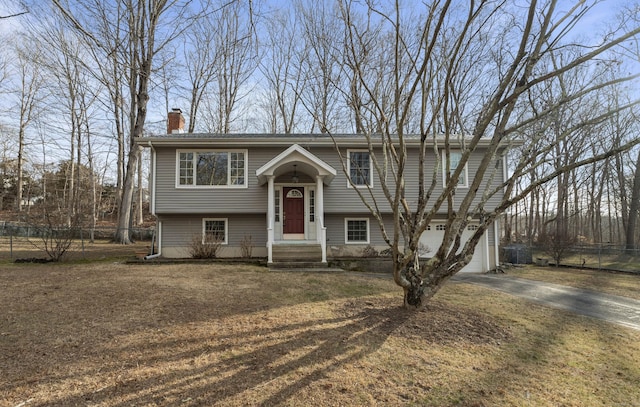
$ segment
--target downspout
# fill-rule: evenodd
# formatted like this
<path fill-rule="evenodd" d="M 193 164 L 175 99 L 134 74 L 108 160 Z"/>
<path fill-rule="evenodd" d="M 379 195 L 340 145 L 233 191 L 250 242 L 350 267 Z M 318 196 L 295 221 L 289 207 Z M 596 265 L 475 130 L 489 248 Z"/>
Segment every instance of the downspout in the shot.
<path fill-rule="evenodd" d="M 496 270 L 500 266 L 499 255 L 499 249 L 500 239 L 499 232 L 500 228 L 499 227 L 500 217 L 496 217 L 494 224 L 494 244 L 495 258 L 495 262 Z M 507 156 L 506 152 L 502 155 L 503 177 L 503 183 L 508 179 Z M 506 188 L 505 186 L 503 189 L 503 197 Z M 502 216 L 506 217 L 506 211 Z"/>
<path fill-rule="evenodd" d="M 315 205 L 316 215 L 317 238 L 320 242 L 322 255 L 321 260 L 322 263 L 327 263 L 326 230 L 324 223 L 324 190 L 323 177 L 319 175 L 316 178 L 316 201 Z"/>
<path fill-rule="evenodd" d="M 162 222 L 158 221 L 157 220 L 157 225 L 156 229 L 157 231 L 157 235 L 158 253 L 148 255 L 144 257 L 144 260 L 148 260 L 157 258 L 161 256 L 161 251 L 162 243 L 161 245 L 162 227 Z"/>
<path fill-rule="evenodd" d="M 275 222 L 274 220 L 275 216 L 275 205 L 274 200 L 275 198 L 274 175 L 268 175 L 268 193 L 267 216 L 267 263 L 269 264 L 273 263 L 274 226 Z"/>
<path fill-rule="evenodd" d="M 498 268 L 500 264 L 499 259 L 499 240 L 500 242 L 499 233 L 499 218 L 496 218 L 494 222 L 494 250 L 495 262 L 495 266 L 496 270 Z"/>
<path fill-rule="evenodd" d="M 489 236 L 488 230 L 486 230 L 483 237 L 485 241 L 485 265 L 484 263 L 485 270 L 482 271 L 488 272 L 491 268 L 491 266 L 489 254 Z"/>

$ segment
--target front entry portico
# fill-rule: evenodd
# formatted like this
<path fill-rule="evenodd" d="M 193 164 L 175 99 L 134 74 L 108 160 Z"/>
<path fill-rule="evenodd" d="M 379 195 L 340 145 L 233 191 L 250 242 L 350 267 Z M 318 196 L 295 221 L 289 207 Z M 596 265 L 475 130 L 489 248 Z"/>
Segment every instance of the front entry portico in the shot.
<path fill-rule="evenodd" d="M 322 253 L 322 262 L 326 264 L 326 229 L 324 225 L 324 186 L 330 184 L 336 174 L 336 170 L 299 145 L 295 144 L 255 171 L 260 184 L 267 184 L 268 193 L 267 198 L 267 243 L 268 263 L 273 263 L 273 246 L 287 242 L 302 241 L 320 245 Z"/>

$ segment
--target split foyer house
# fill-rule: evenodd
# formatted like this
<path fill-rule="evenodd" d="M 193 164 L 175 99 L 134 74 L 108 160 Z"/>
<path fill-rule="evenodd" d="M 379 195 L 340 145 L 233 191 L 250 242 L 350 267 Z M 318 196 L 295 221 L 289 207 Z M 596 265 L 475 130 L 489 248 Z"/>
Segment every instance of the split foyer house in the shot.
<path fill-rule="evenodd" d="M 150 210 L 157 219 L 157 253 L 164 258 L 188 258 L 193 238 L 204 240 L 214 236 L 220 243 L 218 257 L 242 257 L 244 245 L 251 244 L 253 257 L 264 257 L 271 263 L 290 256 L 325 263 L 332 258 L 361 255 L 372 248 L 381 251 L 388 248 L 382 238 L 378 225 L 354 189 L 363 187 L 368 195 L 370 189 L 382 204 L 381 211 L 389 215 L 389 230 L 392 230 L 391 209 L 385 200 L 370 158 L 366 140 L 362 135 L 335 135 L 343 157 L 342 163 L 330 137 L 323 134 L 291 135 L 265 135 L 191 134 L 183 132 L 184 120 L 179 110 L 175 109 L 169 115 L 167 135 L 143 137 L 137 143 L 151 149 L 150 194 Z M 462 271 L 480 272 L 495 268 L 498 257 L 498 224 L 483 236 L 471 262 Z M 434 220 L 420 240 L 427 247 L 437 249 L 444 233 L 444 213 L 440 221 Z M 458 188 L 466 188 L 480 158 L 481 152 L 467 164 Z M 411 185 L 417 185 L 417 159 L 414 166 L 407 169 L 407 197 L 410 201 L 417 191 L 410 191 Z M 475 227 L 471 222 L 466 233 L 471 235 Z M 347 181 L 347 176 L 352 178 L 355 188 Z M 504 161 L 497 164 L 504 168 Z"/>

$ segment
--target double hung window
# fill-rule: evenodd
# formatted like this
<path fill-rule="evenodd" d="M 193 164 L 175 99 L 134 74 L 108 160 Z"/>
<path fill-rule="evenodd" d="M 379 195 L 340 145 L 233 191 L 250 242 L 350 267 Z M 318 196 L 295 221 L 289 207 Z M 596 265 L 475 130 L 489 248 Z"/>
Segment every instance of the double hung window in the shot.
<path fill-rule="evenodd" d="M 348 150 L 348 160 L 347 164 L 350 178 L 352 183 L 357 187 L 372 187 L 372 181 L 371 160 L 369 151 L 365 150 Z"/>
<path fill-rule="evenodd" d="M 203 221 L 203 244 L 214 243 L 227 244 L 227 219 L 218 219 L 204 218 Z"/>
<path fill-rule="evenodd" d="M 178 186 L 213 187 L 242 187 L 246 186 L 246 178 L 247 168 L 246 151 L 225 151 L 204 150 L 200 151 L 178 151 L 178 160 L 177 182 Z"/>
<path fill-rule="evenodd" d="M 458 151 L 449 151 L 449 166 L 450 174 L 453 174 L 460 164 L 462 153 Z M 465 163 L 465 166 L 460 173 L 458 180 L 457 187 L 468 187 L 468 180 L 467 167 Z M 447 179 L 446 168 L 446 164 L 443 168 L 443 180 L 445 184 Z M 446 152 L 443 152 L 443 163 L 447 161 Z"/>
<path fill-rule="evenodd" d="M 360 243 L 369 244 L 369 220 L 365 218 L 363 219 L 345 219 L 345 243 Z"/>

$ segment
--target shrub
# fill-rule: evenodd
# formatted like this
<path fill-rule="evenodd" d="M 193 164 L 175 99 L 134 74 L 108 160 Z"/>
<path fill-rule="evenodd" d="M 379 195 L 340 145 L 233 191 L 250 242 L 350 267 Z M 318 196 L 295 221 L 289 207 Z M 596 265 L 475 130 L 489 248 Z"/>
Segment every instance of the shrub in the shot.
<path fill-rule="evenodd" d="M 212 236 L 208 236 L 203 239 L 201 235 L 194 235 L 189 248 L 189 252 L 192 258 L 197 259 L 209 259 L 216 258 L 222 242 L 223 241 Z"/>
<path fill-rule="evenodd" d="M 362 257 L 378 257 L 379 255 L 378 251 L 373 247 L 371 245 L 367 245 L 363 250 L 362 253 Z"/>
<path fill-rule="evenodd" d="M 60 261 L 69 250 L 73 242 L 73 237 L 76 230 L 72 228 L 56 228 L 49 226 L 42 226 L 37 227 L 40 238 L 40 241 L 30 241 L 35 247 L 45 252 L 47 255 L 50 261 L 56 262 Z"/>
<path fill-rule="evenodd" d="M 72 217 L 66 218 L 60 213 L 48 208 L 44 211 L 43 219 L 40 220 L 40 224 L 34 227 L 36 239 L 28 238 L 30 243 L 35 247 L 45 252 L 49 261 L 57 262 L 61 260 L 66 253 L 70 250 L 75 235 L 77 235 L 79 222 L 78 217 Z"/>
<path fill-rule="evenodd" d="M 558 232 L 552 232 L 550 233 L 541 233 L 538 237 L 537 241 L 543 252 L 552 257 L 557 267 L 561 264 L 562 259 L 566 258 L 576 244 L 576 238 L 568 233 Z"/>
<path fill-rule="evenodd" d="M 240 243 L 241 245 L 241 254 L 243 258 L 251 258 L 252 256 L 252 251 L 253 247 L 252 242 L 252 237 L 250 234 L 249 236 L 245 235 Z"/>

